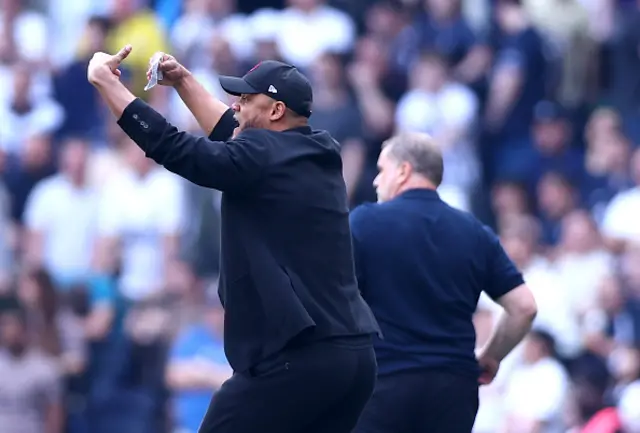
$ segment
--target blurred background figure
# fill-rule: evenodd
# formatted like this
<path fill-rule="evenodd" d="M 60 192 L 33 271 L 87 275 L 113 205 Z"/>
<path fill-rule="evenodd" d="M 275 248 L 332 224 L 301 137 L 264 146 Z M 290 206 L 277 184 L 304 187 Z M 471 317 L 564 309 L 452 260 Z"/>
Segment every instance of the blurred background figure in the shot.
<path fill-rule="evenodd" d="M 311 125 L 328 130 L 341 142 L 344 174 L 351 206 L 376 199 L 372 185 L 381 143 L 398 130 L 422 131 L 437 137 L 445 156 L 445 181 L 439 192 L 450 204 L 474 213 L 499 233 L 508 253 L 523 272 L 540 305 L 535 333 L 505 361 L 494 384 L 482 389 L 475 433 L 492 433 L 537 427 L 539 433 L 559 431 L 638 433 L 640 327 L 640 126 L 640 31 L 640 3 L 633 0 L 414 0 L 0 0 L 0 275 L 0 305 L 7 306 L 0 346 L 0 371 L 0 410 L 0 432 L 111 433 L 170 433 L 194 431 L 206 401 L 229 373 L 221 348 L 220 308 L 213 293 L 218 272 L 220 194 L 183 182 L 152 163 L 120 131 L 86 79 L 86 66 L 94 51 L 113 51 L 125 42 L 134 44 L 132 56 L 123 66 L 124 79 L 177 126 L 205 136 L 178 96 L 166 88 L 143 92 L 149 56 L 159 49 L 177 56 L 211 92 L 230 104 L 234 100 L 219 89 L 220 74 L 243 74 L 261 60 L 272 58 L 291 62 L 306 72 L 316 92 Z M 501 310 L 484 296 L 476 317 L 479 347 Z M 524 408 L 514 402 L 527 398 Z"/>

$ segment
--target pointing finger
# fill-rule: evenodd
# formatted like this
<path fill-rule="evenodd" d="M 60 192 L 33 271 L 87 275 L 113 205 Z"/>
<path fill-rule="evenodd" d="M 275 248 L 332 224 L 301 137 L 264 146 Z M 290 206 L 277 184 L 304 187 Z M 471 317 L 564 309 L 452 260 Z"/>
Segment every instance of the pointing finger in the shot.
<path fill-rule="evenodd" d="M 119 52 L 114 55 L 112 59 L 115 64 L 116 65 L 120 64 L 130 53 L 132 50 L 132 46 L 130 45 L 125 45 Z"/>

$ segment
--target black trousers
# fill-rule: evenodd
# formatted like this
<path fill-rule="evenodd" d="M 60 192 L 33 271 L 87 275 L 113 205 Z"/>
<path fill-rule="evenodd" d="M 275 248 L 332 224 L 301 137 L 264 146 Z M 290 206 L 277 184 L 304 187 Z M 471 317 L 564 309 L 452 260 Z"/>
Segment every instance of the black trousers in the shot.
<path fill-rule="evenodd" d="M 470 433 L 473 427 L 478 408 L 478 382 L 475 378 L 457 375 L 447 371 L 425 370 L 423 371 L 410 371 L 388 376 L 379 377 L 372 397 L 364 410 L 357 427 L 353 433 Z"/>
<path fill-rule="evenodd" d="M 247 373 L 236 374 L 224 384 L 214 396 L 198 433 L 350 433 L 354 427 L 375 386 L 377 366 L 370 336 L 353 338 L 328 340 L 286 350 L 263 362 Z"/>

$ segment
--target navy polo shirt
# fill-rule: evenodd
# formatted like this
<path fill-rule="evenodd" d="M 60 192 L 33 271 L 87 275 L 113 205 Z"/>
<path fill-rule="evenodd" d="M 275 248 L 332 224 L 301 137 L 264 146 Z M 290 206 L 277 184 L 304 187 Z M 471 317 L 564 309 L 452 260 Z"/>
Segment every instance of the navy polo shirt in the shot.
<path fill-rule="evenodd" d="M 376 339 L 375 345 L 380 375 L 415 369 L 450 369 L 461 374 L 478 376 L 479 370 L 475 356 L 475 330 L 472 320 L 481 292 L 485 291 L 491 298 L 496 299 L 524 283 L 522 275 L 507 256 L 495 234 L 471 215 L 453 208 L 442 201 L 436 191 L 415 188 L 390 201 L 379 204 L 365 204 L 353 210 L 350 217 L 358 282 L 363 296 L 370 306 L 379 323 L 384 339 Z"/>

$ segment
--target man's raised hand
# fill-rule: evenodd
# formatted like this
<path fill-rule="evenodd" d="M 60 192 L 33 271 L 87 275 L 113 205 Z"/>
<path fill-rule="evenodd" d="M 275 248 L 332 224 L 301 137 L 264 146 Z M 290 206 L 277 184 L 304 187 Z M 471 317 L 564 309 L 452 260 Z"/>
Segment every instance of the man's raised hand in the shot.
<path fill-rule="evenodd" d="M 102 52 L 96 52 L 93 56 L 89 63 L 87 71 L 87 76 L 90 83 L 94 85 L 109 79 L 119 78 L 121 74 L 119 67 L 123 60 L 129 55 L 132 50 L 131 45 L 126 45 L 117 53 L 113 55 Z"/>
<path fill-rule="evenodd" d="M 171 55 L 164 53 L 157 53 L 152 56 L 147 74 L 147 79 L 149 80 L 151 76 L 151 61 L 159 55 L 161 55 L 157 71 L 162 72 L 162 80 L 158 80 L 158 84 L 166 86 L 176 86 L 186 77 L 191 73 Z"/>

